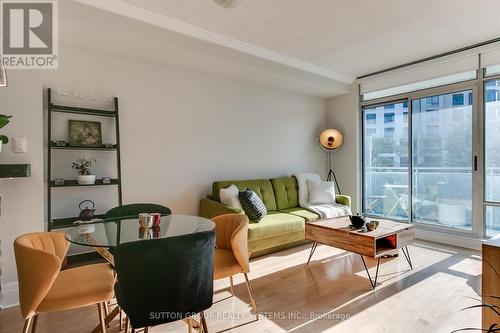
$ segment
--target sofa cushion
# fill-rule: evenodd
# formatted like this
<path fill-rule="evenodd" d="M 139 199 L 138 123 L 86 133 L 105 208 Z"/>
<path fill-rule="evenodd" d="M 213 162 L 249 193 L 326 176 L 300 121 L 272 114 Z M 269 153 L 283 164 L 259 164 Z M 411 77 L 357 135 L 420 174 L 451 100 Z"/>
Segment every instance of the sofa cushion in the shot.
<path fill-rule="evenodd" d="M 251 221 L 256 222 L 260 221 L 267 213 L 267 209 L 262 201 L 254 191 L 248 190 L 239 192 L 238 197 L 245 213 Z"/>
<path fill-rule="evenodd" d="M 279 211 L 282 212 L 289 214 L 298 216 L 303 218 L 307 221 L 314 221 L 319 219 L 320 217 L 319 215 L 313 212 L 303 208 L 297 207 L 293 208 L 283 209 Z"/>
<path fill-rule="evenodd" d="M 243 208 L 238 197 L 239 193 L 239 190 L 234 184 L 226 188 L 221 189 L 219 193 L 219 198 L 220 196 L 221 203 L 227 206 L 234 207 L 239 209 L 243 209 Z"/>
<path fill-rule="evenodd" d="M 296 178 L 292 176 L 293 177 L 285 177 L 270 179 L 273 189 L 277 206 L 277 210 L 280 210 L 297 207 L 299 206 L 298 201 L 298 186 Z"/>
<path fill-rule="evenodd" d="M 217 181 L 213 183 L 212 188 L 212 199 L 216 201 L 220 202 L 220 198 L 219 193 L 221 188 L 226 188 L 233 184 L 241 191 L 247 190 L 248 189 L 254 191 L 262 200 L 268 211 L 276 211 L 276 203 L 272 186 L 270 181 L 265 179 L 258 179 L 254 180 L 237 180 Z"/>
<path fill-rule="evenodd" d="M 312 206 L 313 205 L 317 205 L 328 204 L 332 205 L 336 203 L 335 190 L 335 183 L 330 181 L 321 181 L 319 182 L 308 180 L 307 183 L 309 195 L 309 201 L 308 205 Z"/>
<path fill-rule="evenodd" d="M 253 223 L 249 224 L 248 237 L 249 241 L 277 236 L 284 234 L 296 232 L 305 230 L 305 219 L 296 215 L 293 215 L 280 212 L 269 212 L 266 216 L 261 219 L 259 223 Z"/>

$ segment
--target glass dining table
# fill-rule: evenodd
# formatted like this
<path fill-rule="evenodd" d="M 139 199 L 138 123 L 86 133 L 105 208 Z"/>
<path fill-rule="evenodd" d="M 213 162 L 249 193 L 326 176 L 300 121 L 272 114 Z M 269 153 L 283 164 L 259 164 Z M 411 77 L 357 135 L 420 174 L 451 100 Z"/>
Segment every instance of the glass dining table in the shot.
<path fill-rule="evenodd" d="M 208 219 L 196 216 L 173 214 L 161 216 L 160 222 L 157 225 L 149 227 L 142 227 L 139 223 L 139 219 L 137 215 L 108 218 L 96 221 L 84 222 L 68 229 L 65 237 L 70 243 L 93 248 L 108 261 L 113 264 L 113 259 L 111 254 L 107 249 L 112 249 L 120 244 L 130 242 L 143 241 L 160 238 L 165 238 L 208 231 L 215 230 L 215 223 Z"/>
<path fill-rule="evenodd" d="M 156 226 L 146 227 L 142 227 L 139 223 L 138 215 L 117 217 L 84 222 L 68 229 L 64 237 L 71 243 L 94 248 L 101 256 L 114 266 L 114 262 L 112 254 L 112 249 L 121 244 L 129 242 L 153 240 L 160 238 L 165 238 L 214 230 L 216 224 L 211 220 L 196 216 L 173 214 L 161 216 L 160 222 Z M 112 311 L 108 312 L 105 321 L 107 326 L 120 312 L 119 308 L 117 305 Z M 188 325 L 200 332 L 201 326 L 195 319 L 191 319 Z M 99 326 L 94 329 L 93 333 L 101 332 Z M 120 318 L 120 331 L 122 327 L 122 321 Z"/>

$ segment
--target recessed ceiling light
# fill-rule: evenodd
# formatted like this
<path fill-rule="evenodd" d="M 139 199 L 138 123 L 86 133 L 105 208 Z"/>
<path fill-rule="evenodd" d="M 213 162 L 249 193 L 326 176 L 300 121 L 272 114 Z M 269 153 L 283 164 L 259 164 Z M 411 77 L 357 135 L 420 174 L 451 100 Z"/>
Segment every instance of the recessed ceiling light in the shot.
<path fill-rule="evenodd" d="M 241 4 L 244 1 L 242 0 L 214 0 L 217 4 L 225 8 L 234 8 Z"/>

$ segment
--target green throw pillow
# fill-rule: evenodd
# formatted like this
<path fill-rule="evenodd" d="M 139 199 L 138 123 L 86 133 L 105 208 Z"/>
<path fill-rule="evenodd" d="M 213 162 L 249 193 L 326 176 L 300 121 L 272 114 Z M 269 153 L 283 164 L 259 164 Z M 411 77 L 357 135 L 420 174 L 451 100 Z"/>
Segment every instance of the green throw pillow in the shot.
<path fill-rule="evenodd" d="M 256 222 L 260 221 L 267 213 L 267 209 L 263 202 L 257 194 L 253 190 L 247 190 L 239 192 L 238 197 L 240 201 L 242 207 L 245 213 L 251 221 Z"/>

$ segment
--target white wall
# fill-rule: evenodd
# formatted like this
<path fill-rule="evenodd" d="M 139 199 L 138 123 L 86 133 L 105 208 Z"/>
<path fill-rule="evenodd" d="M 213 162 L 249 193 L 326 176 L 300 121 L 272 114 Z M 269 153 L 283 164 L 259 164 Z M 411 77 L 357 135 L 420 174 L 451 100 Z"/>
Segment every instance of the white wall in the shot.
<path fill-rule="evenodd" d="M 360 180 L 358 176 L 358 154 L 360 154 L 361 146 L 359 135 L 359 101 L 358 88 L 355 82 L 351 87 L 350 93 L 348 94 L 328 99 L 326 103 L 326 107 L 327 127 L 340 130 L 344 136 L 344 143 L 341 149 L 333 155 L 333 166 L 343 194 L 350 195 L 352 198 L 353 213 L 358 212 L 361 208 L 359 188 Z"/>
<path fill-rule="evenodd" d="M 0 89 L 0 113 L 14 114 L 13 122 L 3 131 L 10 136 L 27 136 L 29 141 L 28 154 L 13 154 L 8 146 L 0 156 L 0 163 L 31 163 L 34 167 L 31 179 L 0 180 L 0 194 L 2 198 L 0 226 L 2 265 L 3 307 L 16 302 L 17 293 L 15 260 L 12 249 L 13 239 L 23 233 L 44 230 L 44 182 L 43 173 L 44 137 L 42 105 L 42 88 L 53 88 L 56 102 L 76 104 L 92 107 L 109 107 L 110 103 L 104 102 L 104 96 L 119 96 L 122 155 L 122 171 L 124 202 L 156 202 L 171 207 L 175 213 L 198 214 L 199 199 L 208 194 L 212 181 L 220 179 L 267 178 L 305 171 L 324 174 L 325 159 L 316 142 L 317 134 L 325 128 L 325 99 L 318 98 L 227 79 L 215 76 L 71 46 L 63 46 L 60 50 L 60 70 L 36 72 L 9 71 L 9 87 Z M 91 189 L 57 189 L 53 192 L 62 204 L 54 208 L 55 217 L 71 216 L 78 213 L 77 206 L 80 199 L 89 198 L 95 200 L 101 213 L 114 204 L 111 186 L 105 196 Z M 69 178 L 76 177 L 70 167 L 71 160 L 81 156 L 97 158 L 98 164 L 94 170 L 98 177 L 113 176 L 114 153 L 70 153 L 66 154 L 54 155 L 53 174 Z M 54 120 L 54 139 L 66 139 L 68 118 L 81 119 L 81 116 L 61 116 Z M 112 125 L 103 122 L 104 141 L 112 141 Z M 67 92 L 68 96 L 58 96 L 58 92 Z M 83 98 L 75 98 L 75 90 Z"/>
<path fill-rule="evenodd" d="M 105 92 L 119 97 L 122 156 L 122 171 L 124 202 L 156 202 L 169 206 L 177 213 L 197 214 L 199 199 L 207 194 L 213 181 L 220 179 L 269 177 L 280 176 L 302 171 L 324 173 L 324 158 L 316 143 L 316 137 L 325 125 L 325 103 L 324 99 L 277 90 L 209 75 L 89 50 L 73 46 L 63 46 L 61 50 L 60 70 L 43 72 L 43 87 L 61 88 L 71 95 L 76 88 L 81 96 L 98 95 L 101 99 Z M 71 172 L 67 163 L 58 166 L 65 175 Z M 110 159 L 103 156 L 98 161 L 99 168 L 105 168 L 103 160 Z M 110 171 L 100 171 L 96 169 L 97 176 L 109 175 Z M 95 103 L 87 98 L 78 100 L 83 103 Z M 72 208 L 77 203 L 68 203 Z"/>
<path fill-rule="evenodd" d="M 13 250 L 13 241 L 19 235 L 25 233 L 44 230 L 44 198 L 43 175 L 43 133 L 42 90 L 40 73 L 26 70 L 19 71 L 8 71 L 8 87 L 0 89 L 0 114 L 13 115 L 10 124 L 0 131 L 10 138 L 11 142 L 4 146 L 0 155 L 0 163 L 4 164 L 17 163 L 27 163 L 32 165 L 32 174 L 30 178 L 9 179 L 0 179 L 1 214 L 0 219 L 1 261 L 1 283 L 2 293 L 0 303 L 3 307 L 17 302 L 17 277 L 15 261 Z M 12 138 L 17 136 L 28 138 L 28 153 L 12 153 Z"/>

